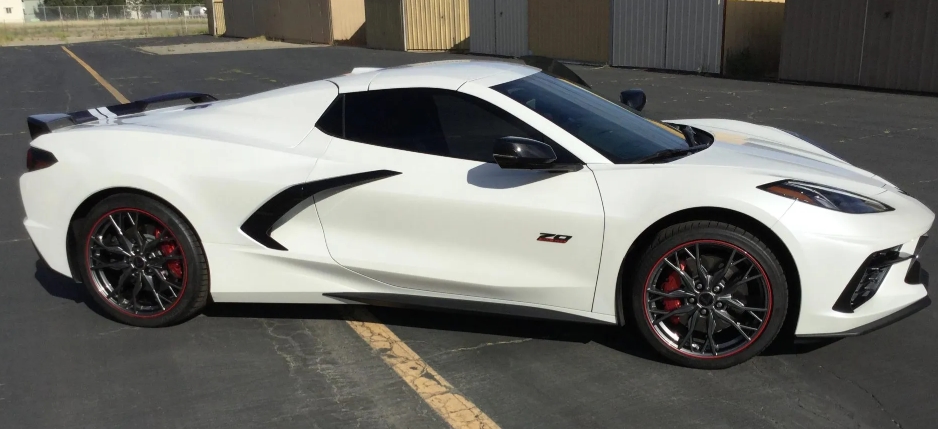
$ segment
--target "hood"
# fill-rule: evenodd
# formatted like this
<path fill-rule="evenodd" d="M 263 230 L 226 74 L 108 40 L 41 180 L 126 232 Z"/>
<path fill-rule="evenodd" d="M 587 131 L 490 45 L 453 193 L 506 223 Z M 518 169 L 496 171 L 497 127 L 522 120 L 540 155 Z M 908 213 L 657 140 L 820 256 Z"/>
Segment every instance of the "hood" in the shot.
<path fill-rule="evenodd" d="M 710 132 L 716 139 L 711 147 L 691 156 L 677 160 L 673 164 L 695 165 L 747 169 L 759 174 L 775 177 L 779 180 L 794 179 L 831 186 L 870 196 L 884 192 L 892 185 L 868 171 L 858 168 L 806 141 L 778 129 L 738 121 L 722 120 L 677 120 L 666 122 L 692 126 Z"/>

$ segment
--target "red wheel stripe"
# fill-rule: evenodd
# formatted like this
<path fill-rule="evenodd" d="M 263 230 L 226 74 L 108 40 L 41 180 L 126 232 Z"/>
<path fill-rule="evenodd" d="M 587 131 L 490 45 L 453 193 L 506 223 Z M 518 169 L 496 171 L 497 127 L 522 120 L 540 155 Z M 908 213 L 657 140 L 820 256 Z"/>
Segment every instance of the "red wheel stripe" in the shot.
<path fill-rule="evenodd" d="M 644 317 L 649 326 L 652 331 L 661 342 L 681 354 L 685 356 L 697 359 L 720 359 L 732 356 L 749 348 L 760 336 L 770 321 L 773 304 L 771 283 L 763 268 L 757 259 L 749 253 L 737 246 L 730 243 L 718 240 L 694 240 L 677 246 L 668 251 L 654 264 L 643 285 L 643 309 Z M 701 243 L 717 244 L 730 247 L 752 259 L 765 281 L 767 292 L 768 303 L 767 310 L 764 320 L 760 328 L 748 343 L 744 346 L 727 354 L 715 356 L 711 356 L 695 355 L 684 352 L 680 348 L 676 348 L 669 343 L 669 340 L 665 340 L 655 328 L 653 322 L 649 316 L 647 307 L 648 303 L 648 289 L 651 278 L 657 268 L 665 258 L 679 249 L 691 245 Z"/>
<path fill-rule="evenodd" d="M 171 229 L 156 216 L 144 210 L 133 208 L 119 208 L 110 211 L 100 217 L 92 227 L 86 240 L 85 255 L 86 270 L 91 280 L 95 281 L 93 273 L 91 272 L 90 255 L 90 246 L 93 235 L 103 221 L 113 214 L 122 211 L 130 211 L 144 214 L 150 217 L 163 227 L 173 238 L 176 243 L 180 243 L 178 239 Z M 188 274 L 187 258 L 181 244 L 178 247 L 182 257 L 184 272 L 182 287 L 175 302 L 168 308 L 155 314 L 147 315 L 142 315 L 131 313 L 113 303 L 95 286 L 96 290 L 106 303 L 125 314 L 135 318 L 148 319 L 159 317 L 171 311 L 181 300 L 186 290 Z"/>

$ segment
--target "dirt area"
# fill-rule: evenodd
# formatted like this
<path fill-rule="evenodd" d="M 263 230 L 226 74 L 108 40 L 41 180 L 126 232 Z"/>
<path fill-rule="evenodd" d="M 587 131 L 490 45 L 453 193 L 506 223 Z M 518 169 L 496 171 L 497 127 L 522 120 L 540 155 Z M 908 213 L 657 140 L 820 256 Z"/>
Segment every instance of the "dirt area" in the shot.
<path fill-rule="evenodd" d="M 99 40 L 139 38 L 144 37 L 162 37 L 207 34 L 208 30 L 207 21 L 190 19 L 140 20 L 127 20 L 50 21 L 19 24 L 0 24 L 0 46 L 52 45 Z"/>
<path fill-rule="evenodd" d="M 174 55 L 227 52 L 261 50 L 274 49 L 291 49 L 302 48 L 323 47 L 327 45 L 294 44 L 276 41 L 269 41 L 261 37 L 261 38 L 246 39 L 230 43 L 197 43 L 151 46 L 142 46 L 138 48 L 141 51 L 158 55 Z"/>

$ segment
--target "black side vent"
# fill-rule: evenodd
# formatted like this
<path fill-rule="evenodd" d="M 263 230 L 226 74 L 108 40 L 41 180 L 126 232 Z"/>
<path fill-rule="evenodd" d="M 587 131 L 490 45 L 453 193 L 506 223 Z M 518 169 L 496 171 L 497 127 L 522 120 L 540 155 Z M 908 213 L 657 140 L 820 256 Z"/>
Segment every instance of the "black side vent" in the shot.
<path fill-rule="evenodd" d="M 900 252 L 901 245 L 896 247 L 876 252 L 870 255 L 864 262 L 843 291 L 832 308 L 836 311 L 847 313 L 852 313 L 857 308 L 871 299 L 876 293 L 893 265 L 913 258 L 912 254 L 904 254 Z"/>
<path fill-rule="evenodd" d="M 349 185 L 356 185 L 397 175 L 402 173 L 388 170 L 373 171 L 330 178 L 291 186 L 272 197 L 259 208 L 244 222 L 240 228 L 244 233 L 262 245 L 271 249 L 280 250 L 289 250 L 270 236 L 273 225 L 289 211 L 307 199 L 322 191 Z"/>

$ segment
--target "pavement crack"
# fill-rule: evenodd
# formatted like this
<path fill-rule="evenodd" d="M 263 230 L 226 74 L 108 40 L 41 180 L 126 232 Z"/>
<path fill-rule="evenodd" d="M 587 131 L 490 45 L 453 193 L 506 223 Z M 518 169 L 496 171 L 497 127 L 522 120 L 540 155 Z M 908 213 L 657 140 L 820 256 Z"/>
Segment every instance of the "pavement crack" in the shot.
<path fill-rule="evenodd" d="M 134 327 L 127 326 L 119 328 L 116 329 L 98 333 L 97 335 L 100 336 L 108 335 L 122 331 L 133 330 L 137 330 L 140 328 Z"/>
<path fill-rule="evenodd" d="M 327 350 L 321 339 L 312 333 L 304 321 L 281 323 L 265 319 L 258 319 L 262 324 L 271 340 L 275 351 L 287 364 L 289 378 L 294 381 L 295 394 L 297 398 L 301 398 L 302 402 L 294 412 L 298 414 L 313 406 L 313 402 L 323 399 L 322 397 L 311 397 L 308 393 L 308 371 L 312 371 L 322 375 L 324 380 L 331 388 L 332 394 L 327 398 L 333 402 L 338 403 L 343 399 L 337 384 L 337 375 L 331 371 L 331 365 L 324 361 L 328 356 Z M 307 337 L 310 341 L 296 337 Z M 295 326 L 296 322 L 300 324 L 299 329 Z M 288 329 L 285 333 L 282 329 Z"/>
<path fill-rule="evenodd" d="M 839 380 L 844 381 L 853 385 L 871 397 L 876 404 L 878 405 L 880 409 L 892 422 L 898 429 L 902 429 L 903 428 L 902 424 L 898 421 L 886 410 L 884 405 L 880 399 L 873 393 L 855 381 L 844 377 L 842 377 L 832 371 L 827 369 L 822 366 L 818 367 Z"/>
<path fill-rule="evenodd" d="M 523 338 L 525 339 L 509 340 L 505 341 L 491 342 L 480 344 L 476 346 L 459 348 L 449 350 L 436 354 L 450 353 L 466 351 L 476 350 L 492 346 L 508 344 L 515 344 L 527 342 L 533 340 L 530 338 Z"/>

